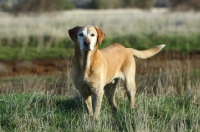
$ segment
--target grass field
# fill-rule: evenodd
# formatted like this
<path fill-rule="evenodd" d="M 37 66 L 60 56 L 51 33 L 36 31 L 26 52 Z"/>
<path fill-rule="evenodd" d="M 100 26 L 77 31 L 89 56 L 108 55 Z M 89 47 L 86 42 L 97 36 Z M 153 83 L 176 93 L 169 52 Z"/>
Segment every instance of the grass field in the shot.
<path fill-rule="evenodd" d="M 124 94 L 124 90 L 121 86 L 117 92 L 117 101 L 119 108 L 118 114 L 113 116 L 106 100 L 104 97 L 100 118 L 99 120 L 94 120 L 88 116 L 85 110 L 76 90 L 72 87 L 69 75 L 58 76 L 38 77 L 25 77 L 9 79 L 2 79 L 0 84 L 1 92 L 5 93 L 0 95 L 0 126 L 1 124 L 0 131 L 13 131 L 17 132 L 26 131 L 39 131 L 43 132 L 56 131 L 130 131 L 169 131 L 173 132 L 192 131 L 196 132 L 200 130 L 200 92 L 199 87 L 200 83 L 198 79 L 191 76 L 182 74 L 179 69 L 176 74 L 174 70 L 173 72 L 161 72 L 148 75 L 138 75 L 136 80 L 137 84 L 137 104 L 135 109 L 130 109 L 128 99 Z M 186 76 L 188 80 L 185 80 Z"/>
<path fill-rule="evenodd" d="M 1 112 L 2 114 L 0 118 L 1 122 L 0 121 L 1 126 L 0 131 L 19 131 L 17 132 L 25 131 L 51 132 L 58 131 L 96 131 L 104 131 L 102 132 L 111 131 L 167 131 L 175 132 L 190 131 L 196 131 L 196 132 L 200 130 L 200 120 L 199 107 L 195 103 L 192 96 L 177 97 L 167 96 L 161 96 L 147 97 L 145 94 L 137 96 L 137 107 L 133 110 L 129 109 L 128 104 L 128 100 L 123 98 L 118 98 L 119 110 L 118 114 L 114 116 L 111 113 L 110 108 L 107 103 L 104 103 L 102 107 L 102 113 L 100 119 L 96 121 L 88 117 L 79 98 L 67 98 L 63 96 L 42 95 L 34 93 L 24 94 L 14 93 L 3 95 L 0 101 Z"/>
<path fill-rule="evenodd" d="M 104 98 L 99 121 L 89 118 L 78 93 L 72 83 L 70 75 L 71 67 L 66 67 L 66 73 L 58 71 L 54 73 L 42 75 L 23 75 L 0 78 L 0 131 L 5 132 L 9 131 L 14 132 L 36 131 L 40 132 L 87 131 L 101 132 L 130 131 L 148 131 L 179 132 L 192 131 L 196 132 L 200 131 L 200 68 L 199 53 L 200 49 L 199 45 L 200 39 L 200 13 L 196 12 L 171 12 L 162 9 L 160 10 L 154 9 L 150 11 L 145 11 L 126 9 L 128 10 L 114 10 L 86 11 L 78 10 L 37 15 L 32 14 L 26 15 L 13 16 L 9 14 L 0 13 L 0 63 L 6 60 L 30 60 L 47 58 L 52 59 L 68 58 L 72 55 L 74 46 L 68 37 L 67 30 L 77 25 L 88 24 L 96 25 L 102 28 L 106 32 L 107 36 L 100 48 L 102 48 L 115 42 L 121 43 L 128 47 L 133 47 L 139 49 L 144 49 L 164 43 L 167 45 L 161 53 L 150 59 L 144 60 L 136 59 L 137 69 L 136 81 L 137 87 L 137 104 L 135 109 L 130 109 L 128 101 L 123 89 L 120 84 L 116 94 L 119 110 L 116 115 L 112 115 L 106 99 Z"/>
<path fill-rule="evenodd" d="M 117 115 L 112 115 L 106 99 L 104 98 L 99 121 L 93 120 L 88 116 L 78 93 L 72 85 L 69 68 L 68 73 L 59 73 L 48 76 L 20 76 L 16 77 L 2 78 L 0 82 L 0 125 L 1 123 L 0 131 L 40 131 L 44 132 L 55 131 L 131 131 L 169 131 L 173 132 L 192 131 L 196 132 L 200 130 L 200 88 L 199 90 L 200 82 L 199 80 L 200 72 L 195 70 L 191 69 L 189 64 L 176 68 L 180 62 L 175 61 L 171 64 L 163 60 L 164 64 L 159 65 L 160 69 L 147 72 L 141 72 L 147 67 L 150 69 L 155 67 L 154 65 L 159 63 L 160 59 L 156 60 L 137 60 L 138 73 L 136 77 L 137 91 L 137 104 L 135 109 L 130 109 L 128 100 L 123 89 L 120 85 L 117 92 L 117 101 L 119 108 Z"/>

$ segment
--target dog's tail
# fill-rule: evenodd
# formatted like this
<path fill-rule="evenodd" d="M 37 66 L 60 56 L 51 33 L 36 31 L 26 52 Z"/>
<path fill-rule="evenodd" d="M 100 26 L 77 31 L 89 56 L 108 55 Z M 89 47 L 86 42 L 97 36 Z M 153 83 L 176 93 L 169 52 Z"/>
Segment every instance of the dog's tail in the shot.
<path fill-rule="evenodd" d="M 164 46 L 165 48 L 165 44 L 160 45 L 156 46 L 156 47 L 141 51 L 134 49 L 132 49 L 133 55 L 139 58 L 144 59 L 151 57 L 161 51 Z"/>

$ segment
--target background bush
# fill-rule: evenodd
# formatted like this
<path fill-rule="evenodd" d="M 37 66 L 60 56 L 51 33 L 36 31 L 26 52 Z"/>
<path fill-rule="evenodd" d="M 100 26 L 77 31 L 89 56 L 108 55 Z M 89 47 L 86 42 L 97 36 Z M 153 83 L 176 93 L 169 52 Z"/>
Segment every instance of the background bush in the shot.
<path fill-rule="evenodd" d="M 69 0 L 0 0 L 0 10 L 6 11 L 10 11 L 10 10 L 16 13 L 19 12 L 42 12 L 55 11 L 72 9 L 76 7 L 79 8 L 100 9 L 106 9 L 127 8 L 133 8 L 150 9 L 153 7 L 168 7 L 172 10 L 177 10 L 182 11 L 193 10 L 197 11 L 200 10 L 200 0 L 75 0 L 77 1 L 71 0 L 69 3 Z"/>
<path fill-rule="evenodd" d="M 89 8 L 94 9 L 98 9 L 113 8 L 137 8 L 148 9 L 152 8 L 153 4 L 154 4 L 154 0 L 122 0 L 124 1 L 120 0 L 108 0 L 110 1 L 102 0 L 92 0 L 88 5 Z"/>
<path fill-rule="evenodd" d="M 199 11 L 200 9 L 200 0 L 170 0 L 170 7 L 172 10 L 176 10 L 183 11 L 192 10 Z"/>
<path fill-rule="evenodd" d="M 75 6 L 71 3 L 67 1 L 69 0 L 25 0 L 23 1 L 18 3 L 12 7 L 12 12 L 16 13 L 21 12 L 42 12 L 57 11 L 62 10 L 73 9 Z"/>

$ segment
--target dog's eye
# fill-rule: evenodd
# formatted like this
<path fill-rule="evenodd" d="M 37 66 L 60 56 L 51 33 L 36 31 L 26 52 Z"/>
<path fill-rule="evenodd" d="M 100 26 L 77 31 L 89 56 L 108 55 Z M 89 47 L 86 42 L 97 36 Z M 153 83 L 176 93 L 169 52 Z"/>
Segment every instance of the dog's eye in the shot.
<path fill-rule="evenodd" d="M 92 37 L 96 36 L 94 35 L 96 34 L 91 34 Z"/>
<path fill-rule="evenodd" d="M 79 36 L 83 37 L 84 36 L 83 33 L 80 33 Z"/>

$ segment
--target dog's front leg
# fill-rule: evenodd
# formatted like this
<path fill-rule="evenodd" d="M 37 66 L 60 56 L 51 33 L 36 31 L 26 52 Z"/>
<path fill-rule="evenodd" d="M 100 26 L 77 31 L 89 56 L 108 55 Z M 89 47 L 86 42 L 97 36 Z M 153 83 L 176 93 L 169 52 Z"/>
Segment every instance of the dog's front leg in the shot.
<path fill-rule="evenodd" d="M 93 116 L 93 112 L 92 103 L 92 99 L 91 95 L 82 94 L 83 100 L 87 109 L 88 114 L 91 116 Z"/>
<path fill-rule="evenodd" d="M 96 94 L 95 92 L 95 96 L 94 100 L 95 98 L 94 103 L 94 118 L 98 119 L 98 117 L 100 113 L 101 106 L 104 92 L 104 90 L 102 86 Z"/>

